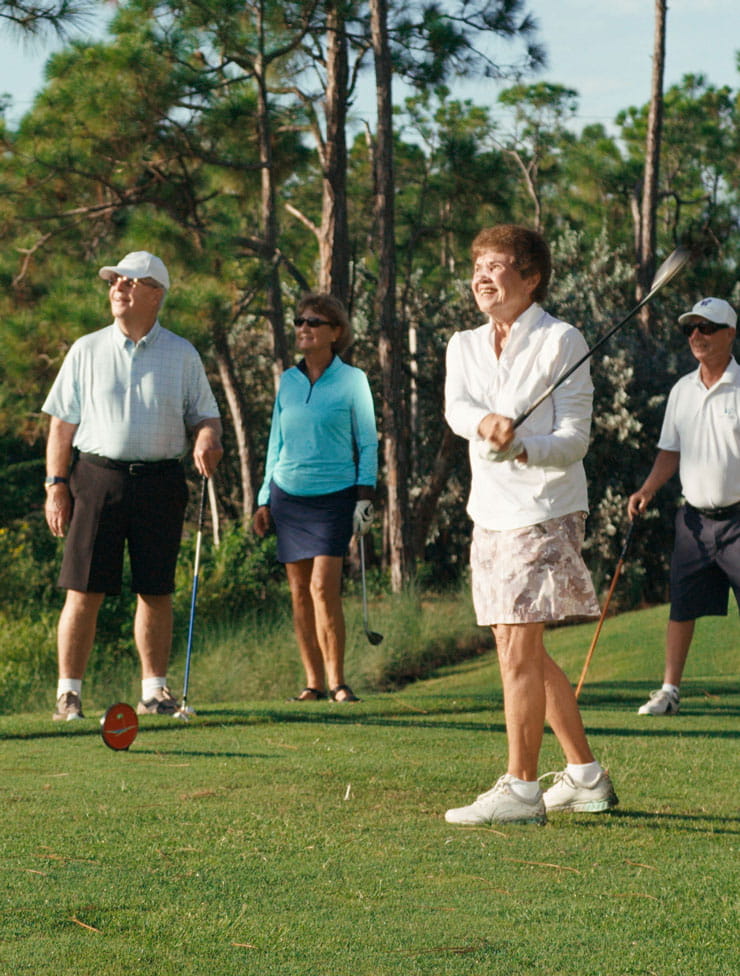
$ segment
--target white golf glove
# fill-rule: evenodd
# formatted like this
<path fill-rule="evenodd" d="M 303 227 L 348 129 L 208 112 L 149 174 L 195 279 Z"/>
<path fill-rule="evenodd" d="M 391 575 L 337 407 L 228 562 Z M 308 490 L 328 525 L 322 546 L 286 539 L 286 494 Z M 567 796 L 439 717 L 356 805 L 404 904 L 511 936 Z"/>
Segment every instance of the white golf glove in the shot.
<path fill-rule="evenodd" d="M 370 530 L 374 516 L 374 507 L 372 502 L 366 499 L 357 501 L 355 507 L 353 517 L 353 532 L 363 536 Z"/>
<path fill-rule="evenodd" d="M 516 458 L 523 452 L 524 448 L 523 444 L 520 439 L 515 438 L 507 448 L 500 450 L 493 448 L 489 441 L 481 440 L 479 447 L 479 454 L 482 459 L 494 462 L 500 462 L 512 460 Z"/>

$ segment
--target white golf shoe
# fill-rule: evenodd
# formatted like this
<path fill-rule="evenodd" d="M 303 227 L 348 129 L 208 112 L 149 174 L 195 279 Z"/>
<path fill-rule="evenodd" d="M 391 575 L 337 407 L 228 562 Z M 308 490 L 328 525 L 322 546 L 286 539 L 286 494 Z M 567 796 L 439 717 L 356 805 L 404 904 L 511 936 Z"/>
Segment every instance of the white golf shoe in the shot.
<path fill-rule="evenodd" d="M 652 692 L 648 701 L 638 709 L 638 714 L 645 715 L 673 715 L 678 713 L 680 709 L 680 697 L 678 693 L 670 690 L 661 689 Z"/>
<path fill-rule="evenodd" d="M 554 783 L 544 794 L 543 801 L 547 812 L 602 812 L 617 806 L 619 801 L 607 772 L 603 770 L 597 780 L 592 786 L 586 787 L 576 784 L 567 771 L 563 770 L 554 774 Z M 553 775 L 549 773 L 544 776 Z"/>
<path fill-rule="evenodd" d="M 515 793 L 510 784 L 513 778 L 508 774 L 504 774 L 492 788 L 478 796 L 476 800 L 469 806 L 447 810 L 444 818 L 448 823 L 474 826 L 509 823 L 525 823 L 546 824 L 546 814 L 541 789 L 534 801 L 528 802 Z"/>

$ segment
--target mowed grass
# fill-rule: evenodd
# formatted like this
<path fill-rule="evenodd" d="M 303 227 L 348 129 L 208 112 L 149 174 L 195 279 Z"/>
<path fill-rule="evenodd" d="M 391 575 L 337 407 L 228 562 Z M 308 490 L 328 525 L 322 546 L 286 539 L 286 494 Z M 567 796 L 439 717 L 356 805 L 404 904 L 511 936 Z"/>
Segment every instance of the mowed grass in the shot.
<path fill-rule="evenodd" d="M 202 974 L 206 976 L 464 976 L 602 976 L 735 976 L 740 970 L 738 915 L 740 823 L 737 798 L 740 695 L 737 671 L 740 630 L 737 618 L 701 621 L 688 666 L 680 717 L 644 719 L 635 710 L 660 678 L 665 607 L 607 620 L 581 700 L 593 749 L 611 771 L 622 803 L 609 815 L 555 815 L 546 827 L 454 828 L 443 821 L 445 808 L 469 801 L 504 771 L 506 752 L 500 685 L 492 653 L 458 665 L 396 693 L 368 695 L 359 705 L 271 701 L 209 704 L 191 698 L 199 714 L 188 724 L 146 717 L 129 752 L 112 752 L 101 741 L 97 717 L 59 728 L 44 714 L 0 717 L 3 811 L 0 831 L 5 898 L 0 916 L 0 974 Z M 594 629 L 592 624 L 551 631 L 547 645 L 576 682 Z M 563 765 L 554 736 L 547 734 L 541 772 Z"/>

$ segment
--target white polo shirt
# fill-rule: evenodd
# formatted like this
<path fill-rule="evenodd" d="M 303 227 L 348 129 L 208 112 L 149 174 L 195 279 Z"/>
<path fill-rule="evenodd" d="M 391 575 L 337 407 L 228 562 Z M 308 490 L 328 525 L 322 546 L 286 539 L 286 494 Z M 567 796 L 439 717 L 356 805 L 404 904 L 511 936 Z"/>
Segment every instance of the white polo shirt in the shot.
<path fill-rule="evenodd" d="M 116 324 L 79 338 L 71 347 L 41 410 L 77 427 L 72 445 L 81 452 L 92 453 L 118 460 L 151 461 L 183 457 L 188 447 L 187 432 L 204 420 L 219 417 L 219 412 L 199 355 L 190 342 L 164 328 L 157 321 L 148 334 L 137 343 L 127 338 Z"/>
<path fill-rule="evenodd" d="M 740 501 L 740 366 L 732 357 L 722 378 L 709 389 L 701 382 L 699 369 L 681 378 L 670 391 L 658 445 L 659 449 L 680 453 L 679 472 L 684 497 L 691 505 L 701 508 L 722 508 Z"/>
<path fill-rule="evenodd" d="M 497 358 L 490 340 L 491 322 L 476 329 L 455 333 L 448 343 L 445 394 L 445 418 L 454 432 L 470 441 L 471 491 L 467 511 L 475 523 L 489 530 L 505 530 L 538 524 L 548 519 L 588 509 L 586 478 L 582 462 L 589 444 L 593 386 L 586 361 L 517 428 L 516 436 L 521 439 L 529 457 L 526 465 L 516 461 L 492 462 L 480 457 L 479 423 L 490 412 L 514 419 L 589 349 L 580 331 L 550 315 L 535 302 L 514 322 L 502 354 Z"/>

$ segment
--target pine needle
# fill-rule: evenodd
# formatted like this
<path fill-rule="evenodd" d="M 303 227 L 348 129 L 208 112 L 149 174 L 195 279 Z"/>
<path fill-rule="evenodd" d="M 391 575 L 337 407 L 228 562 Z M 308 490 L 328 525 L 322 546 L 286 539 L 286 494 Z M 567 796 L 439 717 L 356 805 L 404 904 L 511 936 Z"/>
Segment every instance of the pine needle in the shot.
<path fill-rule="evenodd" d="M 75 916 L 73 916 L 68 919 L 75 924 L 89 931 L 100 933 L 102 931 L 95 927 L 85 923 L 80 920 Z"/>

